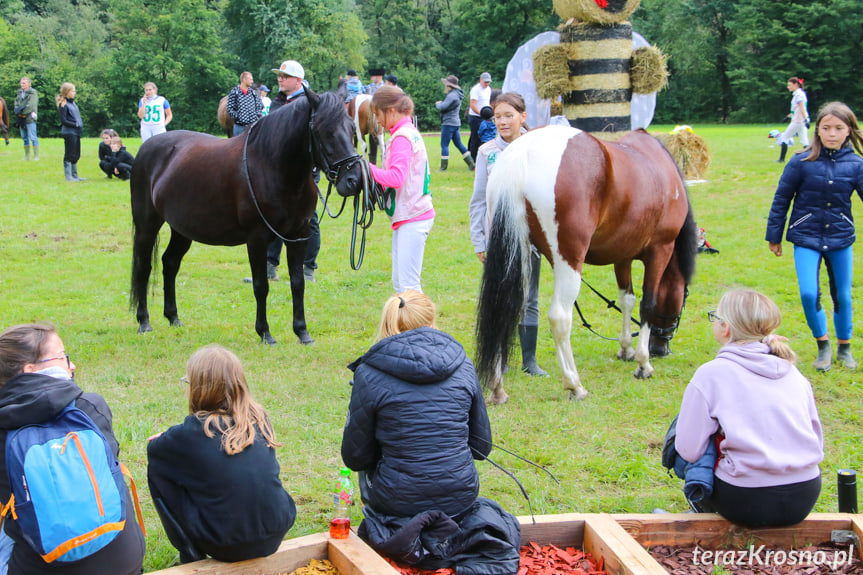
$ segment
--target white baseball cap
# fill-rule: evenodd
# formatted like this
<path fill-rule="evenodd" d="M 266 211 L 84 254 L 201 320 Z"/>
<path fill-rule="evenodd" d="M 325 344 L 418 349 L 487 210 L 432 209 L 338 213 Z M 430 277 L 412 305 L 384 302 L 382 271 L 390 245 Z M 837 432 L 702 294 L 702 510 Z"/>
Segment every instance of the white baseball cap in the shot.
<path fill-rule="evenodd" d="M 283 74 L 301 79 L 304 79 L 304 68 L 300 63 L 294 60 L 287 60 L 282 62 L 278 69 L 272 69 L 273 72 Z"/>

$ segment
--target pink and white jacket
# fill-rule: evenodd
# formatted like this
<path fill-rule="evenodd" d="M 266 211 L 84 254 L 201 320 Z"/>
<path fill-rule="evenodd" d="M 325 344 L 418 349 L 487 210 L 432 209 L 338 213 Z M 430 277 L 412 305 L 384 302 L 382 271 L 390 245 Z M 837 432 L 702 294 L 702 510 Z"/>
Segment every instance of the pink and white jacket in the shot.
<path fill-rule="evenodd" d="M 405 223 L 435 218 L 435 214 L 429 187 L 430 175 L 427 152 L 420 133 L 414 126 L 410 117 L 405 116 L 390 129 L 391 137 L 387 145 L 385 168 L 379 168 L 374 165 L 370 166 L 373 178 L 386 189 L 384 201 L 385 209 L 391 220 L 393 230 Z"/>

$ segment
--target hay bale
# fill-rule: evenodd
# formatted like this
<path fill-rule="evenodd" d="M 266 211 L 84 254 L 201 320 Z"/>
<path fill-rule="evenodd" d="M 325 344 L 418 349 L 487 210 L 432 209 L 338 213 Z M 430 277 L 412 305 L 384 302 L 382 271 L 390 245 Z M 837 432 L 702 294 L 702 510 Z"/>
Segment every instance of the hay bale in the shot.
<path fill-rule="evenodd" d="M 570 92 L 569 81 L 568 50 L 565 45 L 556 44 L 544 46 L 536 50 L 533 55 L 534 75 L 537 93 L 540 98 L 550 99 Z"/>
<path fill-rule="evenodd" d="M 655 137 L 669 150 L 685 179 L 704 179 L 711 160 L 709 149 L 703 139 L 690 130 L 680 130 L 673 134 L 661 133 L 650 133 Z"/>
<path fill-rule="evenodd" d="M 641 94 L 649 94 L 657 91 L 667 86 L 668 73 L 665 55 L 656 46 L 650 46 L 634 49 L 632 55 L 631 75 L 633 92 Z"/>

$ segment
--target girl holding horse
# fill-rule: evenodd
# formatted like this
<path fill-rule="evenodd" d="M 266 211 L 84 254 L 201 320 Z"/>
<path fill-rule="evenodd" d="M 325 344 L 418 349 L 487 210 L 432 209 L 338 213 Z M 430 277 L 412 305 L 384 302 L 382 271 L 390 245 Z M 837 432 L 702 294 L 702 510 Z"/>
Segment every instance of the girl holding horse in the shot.
<path fill-rule="evenodd" d="M 266 410 L 252 399 L 240 361 L 234 353 L 218 345 L 209 345 L 196 351 L 188 361 L 183 381 L 190 411 L 183 422 L 151 438 L 148 443 L 148 480 L 153 500 L 170 542 L 179 550 L 182 563 L 197 560 L 207 555 L 220 560 L 230 562 L 266 556 L 274 552 L 295 521 L 296 505 L 281 483 L 279 466 L 274 448 L 279 446 Z"/>
<path fill-rule="evenodd" d="M 793 364 L 795 356 L 784 338 L 774 333 L 781 323 L 780 309 L 768 297 L 753 290 L 737 289 L 723 295 L 715 312 L 708 313 L 716 341 L 722 346 L 715 359 L 699 367 L 685 390 L 676 429 L 675 449 L 686 462 L 698 462 L 718 439 L 718 461 L 715 465 L 712 494 L 706 503 L 731 522 L 753 527 L 781 526 L 795 524 L 805 519 L 817 501 L 821 487 L 820 463 L 824 458 L 822 429 L 811 384 Z"/>
<path fill-rule="evenodd" d="M 508 145 L 527 132 L 526 120 L 527 114 L 524 100 L 518 93 L 510 92 L 499 96 L 495 102 L 494 111 L 498 134 L 496 138 L 482 145 L 477 154 L 474 189 L 469 208 L 471 239 L 480 262 L 485 263 L 486 241 L 488 234 L 488 219 L 486 196 L 488 177 L 491 173 L 498 157 Z M 541 261 L 541 256 L 535 247 L 531 247 L 529 287 L 526 310 L 518 329 L 523 359 L 522 370 L 530 375 L 541 376 L 549 375 L 536 362 L 536 350 L 539 321 L 538 299 Z"/>
<path fill-rule="evenodd" d="M 60 92 L 55 98 L 58 108 L 58 113 L 61 124 L 61 134 L 64 140 L 65 151 L 64 156 L 64 172 L 66 181 L 86 181 L 77 174 L 77 163 L 81 156 L 80 144 L 83 126 L 80 111 L 75 101 L 76 89 L 73 83 L 66 82 L 61 85 Z"/>
<path fill-rule="evenodd" d="M 794 245 L 794 259 L 801 299 L 807 323 L 819 348 L 814 365 L 817 371 L 828 371 L 833 363 L 825 312 L 820 304 L 819 271 L 823 259 L 827 267 L 834 307 L 833 320 L 838 342 L 837 360 L 849 369 L 855 369 L 857 364 L 849 350 L 853 326 L 851 289 L 853 260 L 852 246 L 856 238 L 851 202 L 854 190 L 863 198 L 863 158 L 853 152 L 863 155 L 863 133 L 852 110 L 842 102 L 831 102 L 822 107 L 816 119 L 815 138 L 811 147 L 793 156 L 786 166 L 777 188 L 769 216 L 766 235 L 770 250 L 777 256 L 782 256 L 782 236 L 789 206 L 793 203 L 786 239 Z"/>
<path fill-rule="evenodd" d="M 391 135 L 385 155 L 385 168 L 370 165 L 372 175 L 376 183 L 384 188 L 385 209 L 391 220 L 393 232 L 392 247 L 392 281 L 395 291 L 400 292 L 409 289 L 421 292 L 421 276 L 425 245 L 434 222 L 435 213 L 429 186 L 430 175 L 427 152 L 421 135 L 412 122 L 414 104 L 411 98 L 397 87 L 385 86 L 375 91 L 371 104 L 379 124 L 389 131 Z"/>

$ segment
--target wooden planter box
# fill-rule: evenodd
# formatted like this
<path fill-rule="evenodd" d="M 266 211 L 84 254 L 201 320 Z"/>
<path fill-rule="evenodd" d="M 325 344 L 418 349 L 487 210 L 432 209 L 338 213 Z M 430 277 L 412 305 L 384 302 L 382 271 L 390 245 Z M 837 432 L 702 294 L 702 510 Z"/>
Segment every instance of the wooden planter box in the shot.
<path fill-rule="evenodd" d="M 348 539 L 340 540 L 331 539 L 327 533 L 318 533 L 284 541 L 275 553 L 263 558 L 233 563 L 226 563 L 211 559 L 186 564 L 151 573 L 161 575 L 271 575 L 281 573 L 288 573 L 300 567 L 307 566 L 312 559 L 328 559 L 335 565 L 341 575 L 399 575 L 397 571 L 352 532 Z"/>
<path fill-rule="evenodd" d="M 706 550 L 717 550 L 729 547 L 745 549 L 750 545 L 767 545 L 787 549 L 798 548 L 831 540 L 832 530 L 848 530 L 854 532 L 863 541 L 863 519 L 859 515 L 843 514 L 819 514 L 815 513 L 797 525 L 777 528 L 747 528 L 733 524 L 716 514 L 626 514 L 613 516 L 616 522 L 641 546 L 646 548 L 658 545 L 668 545 L 686 547 L 697 545 Z M 857 557 L 863 559 L 859 545 L 854 545 Z"/>
<path fill-rule="evenodd" d="M 614 575 L 667 575 L 666 571 L 615 520 L 615 516 L 607 514 L 564 514 L 537 516 L 535 525 L 530 516 L 518 517 L 521 525 L 522 546 L 531 541 L 541 545 L 552 544 L 560 547 L 570 546 L 582 549 L 590 554 L 597 560 L 601 558 L 604 564 L 603 569 Z"/>

